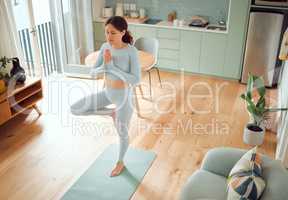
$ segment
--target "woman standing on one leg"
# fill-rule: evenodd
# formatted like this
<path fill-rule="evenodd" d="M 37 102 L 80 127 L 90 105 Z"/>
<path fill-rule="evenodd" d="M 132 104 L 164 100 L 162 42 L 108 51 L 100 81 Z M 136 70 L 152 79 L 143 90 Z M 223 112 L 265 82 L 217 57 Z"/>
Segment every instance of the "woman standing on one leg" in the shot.
<path fill-rule="evenodd" d="M 106 42 L 101 46 L 99 55 L 96 64 L 91 72 L 94 76 L 103 73 L 105 74 L 105 87 L 104 91 L 86 97 L 73 104 L 71 108 L 72 113 L 77 115 L 94 114 L 105 109 L 105 106 L 112 104 L 116 104 L 116 109 L 113 117 L 115 126 L 119 135 L 119 142 L 120 144 L 118 160 L 116 166 L 111 172 L 111 176 L 117 176 L 122 172 L 125 166 L 123 160 L 129 145 L 128 129 L 133 110 L 132 105 L 133 98 L 132 100 L 133 93 L 132 86 L 140 82 L 141 72 L 137 51 L 137 49 L 132 45 L 133 39 L 128 30 L 128 26 L 126 20 L 120 16 L 116 16 L 108 19 L 105 25 Z"/>

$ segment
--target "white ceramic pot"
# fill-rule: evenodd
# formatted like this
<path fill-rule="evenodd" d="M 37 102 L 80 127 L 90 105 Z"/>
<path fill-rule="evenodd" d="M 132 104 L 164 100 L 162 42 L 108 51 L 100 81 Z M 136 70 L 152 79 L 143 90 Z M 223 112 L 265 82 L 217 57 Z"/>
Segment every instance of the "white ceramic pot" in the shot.
<path fill-rule="evenodd" d="M 121 3 L 117 3 L 115 14 L 117 16 L 123 16 L 124 15 L 123 4 Z"/>
<path fill-rule="evenodd" d="M 144 8 L 140 8 L 142 9 L 139 9 L 139 12 L 140 18 L 145 18 L 146 16 L 146 12 Z"/>
<path fill-rule="evenodd" d="M 255 127 L 255 125 L 253 124 L 247 124 L 244 130 L 243 137 L 244 144 L 245 143 L 249 145 L 256 146 L 257 146 L 262 144 L 264 140 L 265 130 L 265 128 L 263 127 Z"/>
<path fill-rule="evenodd" d="M 174 19 L 173 22 L 174 27 L 175 26 L 179 26 L 179 20 L 178 19 Z"/>
<path fill-rule="evenodd" d="M 133 18 L 138 18 L 139 16 L 138 12 L 134 11 L 130 13 L 130 16 Z"/>
<path fill-rule="evenodd" d="M 103 8 L 103 12 L 102 10 L 103 14 L 102 12 L 103 16 L 103 17 L 108 18 L 113 16 L 113 8 L 111 7 L 107 7 Z"/>

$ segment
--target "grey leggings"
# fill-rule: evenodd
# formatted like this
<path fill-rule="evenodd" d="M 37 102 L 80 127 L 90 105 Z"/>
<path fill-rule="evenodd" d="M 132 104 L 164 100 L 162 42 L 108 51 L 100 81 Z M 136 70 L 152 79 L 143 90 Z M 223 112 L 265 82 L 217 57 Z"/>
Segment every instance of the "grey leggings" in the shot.
<path fill-rule="evenodd" d="M 104 89 L 104 90 L 94 94 L 92 94 L 79 100 L 71 106 L 71 110 L 72 114 L 77 115 L 84 115 L 111 114 L 111 111 L 105 107 L 112 104 L 116 104 L 115 113 L 115 118 L 114 123 L 119 136 L 120 147 L 119 152 L 118 161 L 123 161 L 124 157 L 129 145 L 129 137 L 128 135 L 129 123 L 131 119 L 133 111 L 132 104 L 132 95 L 133 93 L 131 88 L 125 89 Z"/>

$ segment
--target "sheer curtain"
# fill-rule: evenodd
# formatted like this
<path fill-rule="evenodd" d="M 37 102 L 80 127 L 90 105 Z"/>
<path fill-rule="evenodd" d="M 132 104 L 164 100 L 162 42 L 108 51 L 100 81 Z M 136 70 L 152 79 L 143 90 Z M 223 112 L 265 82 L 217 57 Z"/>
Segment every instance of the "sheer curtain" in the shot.
<path fill-rule="evenodd" d="M 278 131 L 277 137 L 278 141 L 276 155 L 276 159 L 278 159 L 282 161 L 286 168 L 288 168 L 288 116 L 287 112 L 283 112 L 281 115 Z M 288 81 L 288 62 L 286 61 L 281 77 L 281 81 L 279 89 L 279 107 L 286 108 L 288 107 L 288 93 L 287 89 Z"/>
<path fill-rule="evenodd" d="M 19 58 L 22 65 L 24 66 L 23 58 L 20 43 L 18 36 L 18 34 L 16 28 L 15 20 L 13 15 L 12 4 L 11 0 L 0 0 L 0 25 L 1 29 L 0 34 L 0 57 L 4 56 L 9 57 L 17 57 Z"/>
<path fill-rule="evenodd" d="M 91 1 L 73 0 L 62 0 L 63 4 L 63 11 L 65 31 L 66 40 L 66 44 L 68 64 L 84 64 L 84 60 L 86 56 L 94 50 L 93 39 L 93 31 L 91 23 L 89 19 L 91 18 L 90 13 L 91 15 Z"/>

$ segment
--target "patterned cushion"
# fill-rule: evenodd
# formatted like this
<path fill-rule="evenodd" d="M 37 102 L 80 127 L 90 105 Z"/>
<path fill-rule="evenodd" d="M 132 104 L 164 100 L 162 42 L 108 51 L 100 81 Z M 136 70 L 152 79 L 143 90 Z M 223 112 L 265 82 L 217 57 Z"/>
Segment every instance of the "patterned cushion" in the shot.
<path fill-rule="evenodd" d="M 262 177 L 261 156 L 257 152 L 257 146 L 243 155 L 241 159 L 235 164 L 230 173 L 228 179 L 228 200 L 258 200 L 264 190 L 265 186 L 265 182 Z"/>

